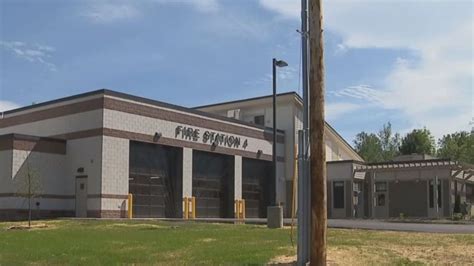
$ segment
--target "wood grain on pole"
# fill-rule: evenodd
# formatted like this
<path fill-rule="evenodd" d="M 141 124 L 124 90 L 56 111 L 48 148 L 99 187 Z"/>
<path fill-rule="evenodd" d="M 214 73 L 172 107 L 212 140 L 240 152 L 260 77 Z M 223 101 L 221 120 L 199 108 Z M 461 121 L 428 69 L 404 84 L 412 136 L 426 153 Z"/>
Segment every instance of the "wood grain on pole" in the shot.
<path fill-rule="evenodd" d="M 327 217 L 326 172 L 324 136 L 324 129 L 325 125 L 324 116 L 324 68 L 323 45 L 322 14 L 322 0 L 309 0 L 309 26 L 310 36 L 309 40 L 310 52 L 310 70 L 309 74 L 310 100 L 310 162 L 311 184 L 311 250 L 310 259 L 311 265 L 326 265 Z"/>

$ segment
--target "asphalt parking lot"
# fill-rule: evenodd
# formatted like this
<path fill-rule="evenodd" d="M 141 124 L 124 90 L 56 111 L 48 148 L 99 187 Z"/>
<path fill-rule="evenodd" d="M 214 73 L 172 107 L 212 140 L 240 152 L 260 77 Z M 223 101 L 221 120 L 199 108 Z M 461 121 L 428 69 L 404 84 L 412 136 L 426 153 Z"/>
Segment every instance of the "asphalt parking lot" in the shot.
<path fill-rule="evenodd" d="M 357 220 L 335 219 L 328 219 L 328 226 L 332 228 L 366 229 L 371 230 L 379 230 L 402 231 L 424 232 L 435 233 L 451 233 L 470 234 L 474 234 L 474 224 L 449 224 L 427 223 L 426 222 L 420 223 L 391 222 L 375 220 Z"/>

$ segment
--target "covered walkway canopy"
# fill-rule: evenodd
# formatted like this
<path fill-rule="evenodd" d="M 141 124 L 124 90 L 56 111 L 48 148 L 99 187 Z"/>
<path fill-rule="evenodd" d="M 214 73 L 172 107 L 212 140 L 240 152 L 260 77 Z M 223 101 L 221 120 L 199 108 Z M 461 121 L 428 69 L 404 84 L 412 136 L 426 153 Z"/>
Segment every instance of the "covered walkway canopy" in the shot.
<path fill-rule="evenodd" d="M 384 162 L 378 163 L 374 163 L 360 164 L 356 165 L 354 170 L 353 177 L 357 179 L 363 179 L 366 172 L 379 172 L 399 170 L 423 170 L 436 168 L 441 169 L 451 169 L 451 177 L 452 179 L 474 184 L 474 165 L 462 163 L 448 159 L 429 159 L 427 160 L 397 161 Z"/>

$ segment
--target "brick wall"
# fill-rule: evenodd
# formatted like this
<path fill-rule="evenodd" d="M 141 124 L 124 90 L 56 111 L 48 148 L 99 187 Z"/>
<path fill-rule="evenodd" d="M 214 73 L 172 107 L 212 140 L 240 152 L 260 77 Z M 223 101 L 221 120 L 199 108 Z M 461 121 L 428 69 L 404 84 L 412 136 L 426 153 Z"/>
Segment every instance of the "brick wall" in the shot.
<path fill-rule="evenodd" d="M 102 179 L 101 192 L 102 194 L 122 196 L 126 197 L 129 192 L 129 140 L 104 136 L 103 138 L 102 151 Z M 118 198 L 102 198 L 101 203 L 101 210 L 121 210 L 126 208 L 126 200 Z"/>
<path fill-rule="evenodd" d="M 166 138 L 180 140 L 184 140 L 180 137 L 176 138 L 175 133 L 176 127 L 181 126 L 186 126 L 186 124 L 170 121 L 142 116 L 118 111 L 112 110 L 104 110 L 104 127 L 127 132 L 131 132 L 148 135 L 153 135 L 157 132 L 161 133 L 163 138 Z M 248 140 L 248 146 L 245 150 L 242 146 L 238 150 L 243 150 L 255 153 L 260 149 L 265 154 L 272 154 L 272 145 L 270 141 L 229 133 L 225 133 L 231 136 L 240 137 L 242 144 L 245 139 Z M 201 135 L 207 130 L 214 132 L 219 132 L 216 130 L 198 126 L 190 126 L 194 129 L 199 129 L 201 134 Z M 280 144 L 281 146 L 279 156 L 284 156 L 284 145 Z M 195 141 L 187 141 L 191 143 L 195 143 Z M 198 143 L 202 143 L 199 139 Z"/>
<path fill-rule="evenodd" d="M 73 197 L 73 189 L 70 185 L 65 174 L 66 164 L 66 159 L 64 155 L 25 151 L 19 150 L 12 150 L 13 158 L 13 173 L 9 176 L 3 176 L 1 181 L 0 196 L 0 209 L 4 210 L 15 209 L 28 209 L 28 203 L 27 197 L 28 189 L 28 176 L 30 176 L 30 188 L 34 195 L 33 204 L 35 210 L 73 210 L 74 206 Z M 36 208 L 36 202 L 40 202 L 40 206 Z"/>

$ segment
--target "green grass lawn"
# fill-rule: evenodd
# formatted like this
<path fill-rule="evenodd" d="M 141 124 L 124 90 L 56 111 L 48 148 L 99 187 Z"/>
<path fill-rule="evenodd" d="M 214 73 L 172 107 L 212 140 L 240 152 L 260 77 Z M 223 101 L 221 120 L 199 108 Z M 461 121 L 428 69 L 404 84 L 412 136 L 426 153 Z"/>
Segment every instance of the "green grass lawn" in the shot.
<path fill-rule="evenodd" d="M 284 261 L 294 258 L 295 251 L 290 242 L 290 229 L 270 230 L 264 226 L 246 225 L 145 221 L 115 221 L 93 220 L 88 221 L 70 220 L 58 220 L 34 223 L 46 223 L 48 228 L 25 230 L 7 230 L 9 226 L 18 223 L 0 223 L 0 265 L 39 264 L 80 264 L 84 265 L 111 264 L 193 264 L 263 264 L 275 259 Z M 405 233 L 353 230 L 329 230 L 328 240 L 329 244 L 328 255 L 330 262 L 342 265 L 367 264 L 397 264 L 446 263 L 465 264 L 474 261 L 474 235 L 460 235 Z"/>
<path fill-rule="evenodd" d="M 150 264 L 158 262 L 164 264 L 216 264 L 224 262 L 253 263 L 262 264 L 278 254 L 291 254 L 289 236 L 286 231 L 270 230 L 260 226 L 232 225 L 226 224 L 178 223 L 143 221 L 67 221 L 53 221 L 46 223 L 52 227 L 45 229 L 37 229 L 29 231 L 21 230 L 0 231 L 0 265 L 12 265 L 21 262 L 27 262 L 43 264 L 111 264 L 122 263 L 126 264 L 139 263 Z"/>

